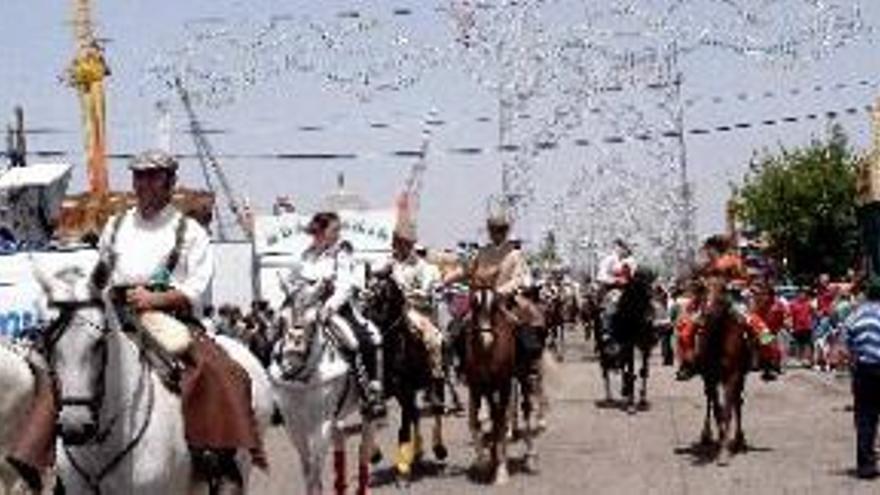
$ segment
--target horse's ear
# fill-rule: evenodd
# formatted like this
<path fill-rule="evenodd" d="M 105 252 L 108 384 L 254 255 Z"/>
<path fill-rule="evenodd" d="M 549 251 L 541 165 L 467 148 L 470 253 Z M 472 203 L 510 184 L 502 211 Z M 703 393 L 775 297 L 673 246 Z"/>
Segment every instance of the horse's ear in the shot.
<path fill-rule="evenodd" d="M 53 302 L 54 293 L 53 289 L 54 285 L 52 278 L 45 272 L 36 259 L 35 260 L 31 254 L 30 258 L 31 270 L 34 278 L 50 302 Z"/>

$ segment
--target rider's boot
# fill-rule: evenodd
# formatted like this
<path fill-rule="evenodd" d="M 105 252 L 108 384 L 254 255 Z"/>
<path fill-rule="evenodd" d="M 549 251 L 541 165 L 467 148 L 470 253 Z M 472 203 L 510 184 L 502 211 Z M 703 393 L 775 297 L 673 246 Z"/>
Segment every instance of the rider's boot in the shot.
<path fill-rule="evenodd" d="M 764 381 L 774 381 L 782 371 L 777 360 L 772 358 L 775 354 L 773 346 L 775 345 L 774 337 L 770 333 L 765 331 L 757 335 L 755 339 L 756 343 L 758 361 L 758 365 L 761 370 L 761 379 Z"/>
<path fill-rule="evenodd" d="M 383 393 L 381 384 L 378 379 L 377 350 L 371 346 L 365 346 L 355 355 L 354 366 L 355 376 L 364 402 L 361 413 L 368 419 L 377 419 L 383 417 L 387 414 L 383 398 Z"/>
<path fill-rule="evenodd" d="M 243 479 L 235 458 L 237 453 L 232 449 L 191 449 L 193 468 L 196 479 L 203 481 L 213 488 L 209 491 L 218 495 L 241 495 L 245 492 Z"/>
<path fill-rule="evenodd" d="M 696 374 L 696 366 L 691 362 L 683 361 L 680 366 L 676 374 L 676 381 L 687 381 L 693 378 Z"/>
<path fill-rule="evenodd" d="M 773 363 L 769 360 L 765 359 L 760 359 L 760 367 L 762 371 L 761 375 L 761 379 L 768 382 L 771 381 L 775 381 L 781 373 L 781 370 L 778 365 Z"/>

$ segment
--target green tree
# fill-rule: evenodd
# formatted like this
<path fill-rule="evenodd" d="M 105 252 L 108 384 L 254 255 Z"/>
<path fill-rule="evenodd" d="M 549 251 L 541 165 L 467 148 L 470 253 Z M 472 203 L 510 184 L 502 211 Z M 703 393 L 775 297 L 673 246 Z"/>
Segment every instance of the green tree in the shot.
<path fill-rule="evenodd" d="M 826 140 L 815 140 L 808 146 L 791 150 L 781 149 L 777 154 L 768 154 L 753 162 L 741 188 L 736 192 L 739 214 L 748 226 L 766 235 L 770 242 L 770 254 L 780 266 L 784 266 L 789 276 L 801 281 L 809 280 L 821 273 L 841 275 L 854 264 L 859 248 L 859 235 L 856 213 L 856 171 L 859 158 L 849 146 L 846 136 L 839 126 L 834 126 Z"/>
<path fill-rule="evenodd" d="M 555 267 L 560 262 L 559 258 L 556 238 L 554 232 L 547 232 L 537 251 L 535 252 L 529 257 L 529 261 L 532 266 L 543 268 Z"/>

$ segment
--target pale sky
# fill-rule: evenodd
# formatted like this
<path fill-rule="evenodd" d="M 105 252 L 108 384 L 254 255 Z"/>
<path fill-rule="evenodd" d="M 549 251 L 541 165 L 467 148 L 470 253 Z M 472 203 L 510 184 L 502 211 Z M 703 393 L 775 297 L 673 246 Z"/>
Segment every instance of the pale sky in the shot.
<path fill-rule="evenodd" d="M 433 107 L 446 125 L 436 128 L 424 184 L 419 230 L 425 242 L 446 245 L 463 238 L 473 238 L 483 221 L 486 197 L 499 189 L 499 157 L 492 150 L 497 143 L 497 97 L 458 64 L 450 62 L 444 67 L 419 72 L 416 82 L 400 91 L 377 93 L 367 104 L 312 75 L 292 72 L 264 78 L 240 92 L 234 102 L 217 108 L 198 108 L 208 126 L 229 132 L 208 136 L 217 150 L 225 154 L 354 152 L 358 159 L 309 161 L 230 159 L 221 160 L 235 188 L 258 208 L 268 208 L 276 196 L 286 194 L 308 209 L 334 187 L 336 174 L 344 171 L 350 185 L 375 206 L 389 205 L 402 186 L 414 158 L 390 156 L 393 151 L 419 149 L 422 118 Z M 747 122 L 757 127 L 686 137 L 686 149 L 692 180 L 697 190 L 697 232 L 704 234 L 722 229 L 729 181 L 739 179 L 756 150 L 800 145 L 823 135 L 829 123 L 824 117 L 770 126 L 760 122 L 865 107 L 878 95 L 880 64 L 873 32 L 867 29 L 859 39 L 816 60 L 805 60 L 792 66 L 767 62 L 721 49 L 705 48 L 679 59 L 684 78 L 683 99 L 696 101 L 685 109 L 685 128 L 713 128 Z M 111 152 L 134 152 L 157 143 L 155 101 L 162 93 L 150 81 L 146 68 L 185 40 L 185 23 L 198 19 L 221 17 L 241 29 L 241 22 L 265 23 L 272 15 L 339 24 L 338 12 L 356 9 L 392 25 L 400 25 L 418 46 L 435 44 L 447 49 L 452 40 L 450 16 L 433 8 L 449 2 L 421 0 L 380 1 L 184 0 L 95 0 L 98 34 L 111 40 L 105 49 L 113 74 L 108 80 L 109 137 Z M 63 133 L 29 136 L 32 150 L 62 150 L 76 167 L 73 189 L 83 188 L 80 118 L 76 95 L 58 80 L 73 54 L 70 3 L 56 0 L 1 0 L 0 5 L 0 115 L 9 115 L 14 104 L 24 104 L 29 127 L 61 129 Z M 543 204 L 549 202 L 570 181 L 580 161 L 591 159 L 589 152 L 570 144 L 576 138 L 602 139 L 609 129 L 577 129 L 557 149 L 536 159 L 534 172 Z M 862 111 L 838 119 L 859 149 L 869 145 L 869 116 Z M 710 24 L 723 1 L 689 1 L 691 22 Z M 601 0 L 577 2 L 559 0 L 560 8 L 546 22 L 585 23 L 575 15 L 568 15 L 572 5 L 605 5 Z M 839 2 L 842 7 L 861 5 L 861 17 L 869 26 L 880 24 L 880 2 Z M 809 8 L 807 0 L 739 1 L 744 5 L 774 4 L 779 11 Z M 201 173 L 195 161 L 186 161 L 183 177 L 187 185 L 202 186 Z M 116 187 L 128 187 L 123 162 L 114 162 L 111 177 Z M 188 153 L 192 147 L 186 134 L 175 135 L 175 150 Z M 465 147 L 488 148 L 488 152 L 470 156 L 448 150 Z M 535 219 L 519 229 L 527 236 L 543 229 Z M 614 2 L 653 7 L 664 2 L 657 0 Z M 177 100 L 173 100 L 177 128 L 185 125 Z M 394 17 L 393 10 L 411 8 L 412 16 Z M 322 132 L 303 130 L 303 126 L 322 126 Z M 355 67 L 358 61 L 342 61 L 343 67 Z M 389 27 L 379 34 L 397 33 Z"/>

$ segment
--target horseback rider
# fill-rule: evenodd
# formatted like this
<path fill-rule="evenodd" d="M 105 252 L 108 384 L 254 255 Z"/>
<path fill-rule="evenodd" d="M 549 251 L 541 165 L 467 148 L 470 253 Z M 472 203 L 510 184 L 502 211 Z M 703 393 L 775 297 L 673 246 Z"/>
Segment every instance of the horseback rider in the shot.
<path fill-rule="evenodd" d="M 417 241 L 416 227 L 411 222 L 400 221 L 393 232 L 392 243 L 393 252 L 390 265 L 391 275 L 406 296 L 408 308 L 406 314 L 410 329 L 422 340 L 428 352 L 431 375 L 440 385 L 444 377 L 443 366 L 443 335 L 432 320 L 434 315 L 433 295 L 435 288 L 439 281 L 439 275 L 425 259 L 417 255 L 414 248 Z"/>
<path fill-rule="evenodd" d="M 357 279 L 351 253 L 346 249 L 340 238 L 341 223 L 338 214 L 331 212 L 321 212 L 313 216 L 306 230 L 312 237 L 312 243 L 300 256 L 300 275 L 328 285 L 328 295 L 319 313 L 319 319 L 325 323 L 336 339 L 351 356 L 356 380 L 365 403 L 361 413 L 371 419 L 386 415 L 379 376 L 378 359 L 378 347 L 381 341 L 377 331 L 360 313 L 354 301 Z"/>
<path fill-rule="evenodd" d="M 177 177 L 178 161 L 164 151 L 152 150 L 138 155 L 129 163 L 137 206 L 111 218 L 106 224 L 99 243 L 99 260 L 91 279 L 94 289 L 101 291 L 107 306 L 108 325 L 115 330 L 141 330 L 153 345 L 150 349 L 166 363 L 174 362 L 180 371 L 179 377 L 171 373 L 171 386 L 180 390 L 185 437 L 191 452 L 195 476 L 220 487 L 221 493 L 243 493 L 245 480 L 237 465 L 236 456 L 239 449 L 248 449 L 253 455 L 256 466 L 268 467 L 252 406 L 250 380 L 246 371 L 209 336 L 201 320 L 214 270 L 213 252 L 208 234 L 195 220 L 186 216 L 171 204 Z"/>
<path fill-rule="evenodd" d="M 774 363 L 772 359 L 773 353 L 764 349 L 774 344 L 768 328 L 754 311 L 750 311 L 746 305 L 745 294 L 749 281 L 742 259 L 728 238 L 722 234 L 707 238 L 703 246 L 704 262 L 698 268 L 697 273 L 704 281 L 715 280 L 724 285 L 726 297 L 722 303 L 729 304 L 735 315 L 745 321 L 751 341 L 759 351 L 759 364 L 763 370 L 762 379 L 769 381 L 775 379 L 779 371 L 778 363 Z M 676 376 L 678 380 L 684 381 L 690 379 L 696 374 L 701 353 L 700 338 L 706 330 L 704 318 L 707 308 L 708 301 L 703 297 L 695 299 L 701 307 L 691 309 L 695 316 L 679 327 L 680 330 L 688 329 L 687 335 L 680 336 L 682 354 L 680 368 Z"/>
<path fill-rule="evenodd" d="M 479 250 L 465 271 L 452 272 L 445 279 L 446 284 L 468 277 L 473 278 L 480 274 L 497 272 L 493 288 L 497 296 L 512 310 L 511 314 L 517 315 L 517 339 L 520 346 L 534 347 L 533 330 L 544 327 L 543 314 L 533 301 L 522 293 L 532 286 L 531 275 L 524 256 L 518 244 L 509 239 L 511 222 L 505 210 L 491 214 L 487 220 L 487 228 L 491 242 Z"/>
<path fill-rule="evenodd" d="M 596 278 L 597 282 L 601 285 L 603 296 L 612 290 L 621 288 L 629 282 L 637 269 L 637 263 L 630 247 L 623 239 L 616 239 L 614 242 L 614 250 L 601 260 Z"/>

